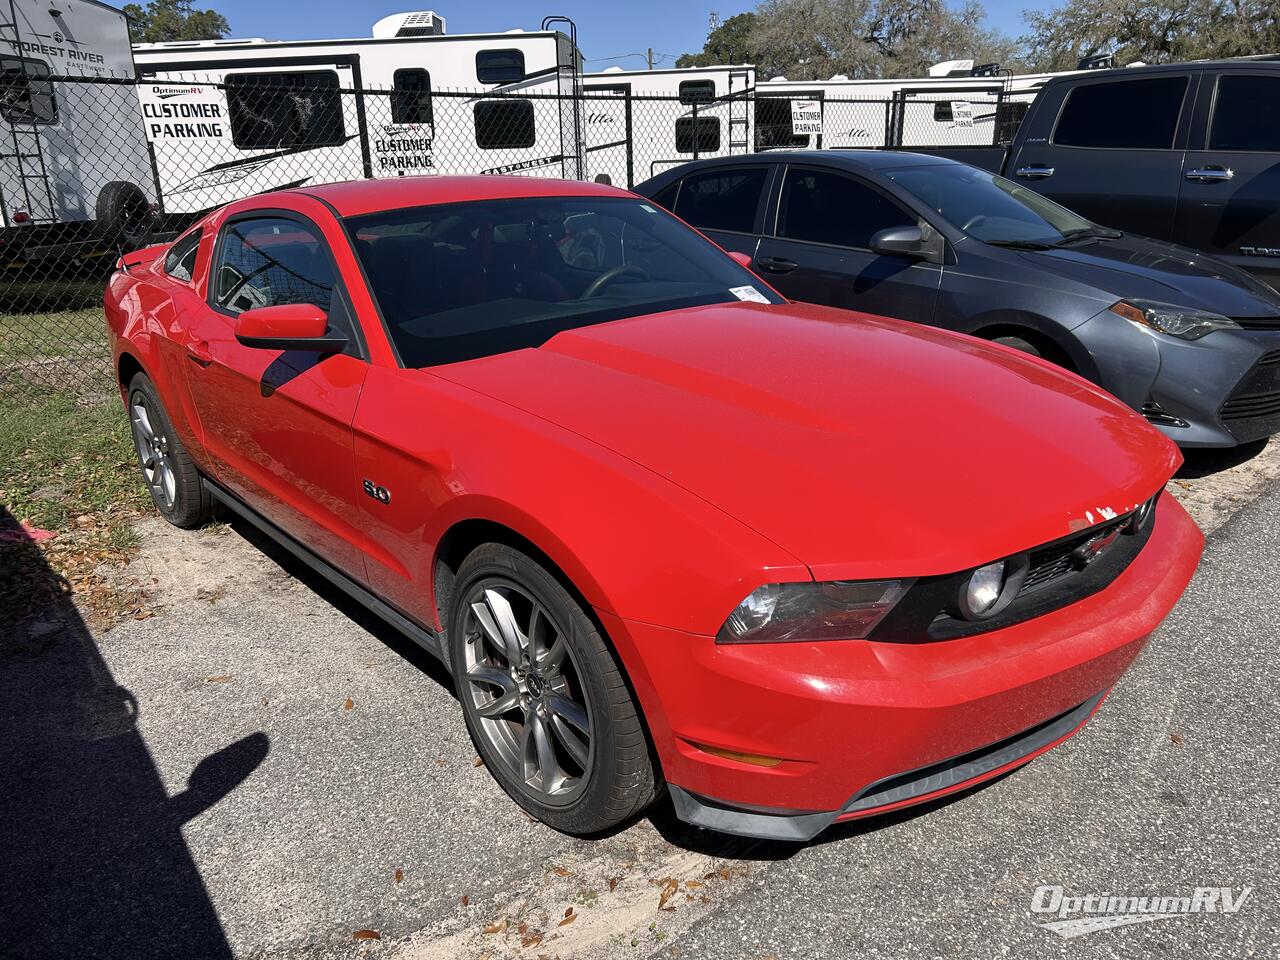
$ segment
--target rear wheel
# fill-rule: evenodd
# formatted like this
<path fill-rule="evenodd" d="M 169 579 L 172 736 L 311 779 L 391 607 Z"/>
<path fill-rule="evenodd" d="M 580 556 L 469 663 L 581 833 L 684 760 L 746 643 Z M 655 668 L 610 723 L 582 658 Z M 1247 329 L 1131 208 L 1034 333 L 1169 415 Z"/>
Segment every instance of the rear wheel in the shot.
<path fill-rule="evenodd" d="M 206 522 L 213 516 L 211 500 L 201 484 L 199 473 L 176 434 L 151 380 L 144 373 L 138 373 L 129 381 L 127 406 L 134 446 L 146 485 L 158 510 L 167 521 L 181 528 L 194 528 Z"/>
<path fill-rule="evenodd" d="M 453 669 L 469 732 L 479 754 L 498 783 L 528 813 L 556 829 L 573 834 L 590 834 L 616 826 L 646 807 L 655 797 L 655 779 L 642 723 L 614 656 L 581 606 L 544 567 L 520 551 L 506 545 L 487 544 L 470 553 L 459 569 L 450 607 L 449 638 Z"/>

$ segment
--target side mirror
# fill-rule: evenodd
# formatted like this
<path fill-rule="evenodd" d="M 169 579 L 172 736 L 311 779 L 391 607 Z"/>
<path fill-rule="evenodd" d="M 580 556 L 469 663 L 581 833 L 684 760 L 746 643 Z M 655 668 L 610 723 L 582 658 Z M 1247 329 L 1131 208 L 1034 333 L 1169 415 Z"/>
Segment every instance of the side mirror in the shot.
<path fill-rule="evenodd" d="M 751 256 L 745 253 L 736 251 L 728 251 L 730 257 L 740 265 L 749 270 L 753 270 L 753 260 Z"/>
<path fill-rule="evenodd" d="M 278 350 L 296 350 L 330 353 L 341 351 L 347 345 L 347 338 L 340 334 L 329 334 L 327 315 L 315 304 L 285 304 L 247 310 L 239 315 L 235 325 L 235 337 L 242 345 L 252 348 Z"/>
<path fill-rule="evenodd" d="M 882 230 L 873 235 L 870 241 L 870 248 L 876 254 L 922 258 L 928 255 L 924 247 L 923 234 L 919 226 L 901 226 Z"/>

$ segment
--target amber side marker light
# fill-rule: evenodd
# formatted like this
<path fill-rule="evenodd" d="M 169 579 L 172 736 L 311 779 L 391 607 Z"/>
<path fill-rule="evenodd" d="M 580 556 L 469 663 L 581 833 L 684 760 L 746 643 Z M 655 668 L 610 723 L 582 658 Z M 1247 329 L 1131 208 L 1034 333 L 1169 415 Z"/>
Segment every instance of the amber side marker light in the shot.
<path fill-rule="evenodd" d="M 776 767 L 782 762 L 782 758 L 778 758 L 739 752 L 716 747 L 689 740 L 687 742 L 699 750 L 718 757 L 756 766 L 767 767 Z"/>

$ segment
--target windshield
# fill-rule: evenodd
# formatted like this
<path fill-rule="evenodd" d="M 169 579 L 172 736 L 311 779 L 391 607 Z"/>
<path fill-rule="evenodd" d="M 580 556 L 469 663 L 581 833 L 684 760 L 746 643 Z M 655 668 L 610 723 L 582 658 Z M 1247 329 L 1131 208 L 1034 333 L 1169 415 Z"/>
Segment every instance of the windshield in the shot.
<path fill-rule="evenodd" d="M 753 275 L 700 235 L 649 203 L 634 198 L 550 197 L 477 201 L 382 212 L 347 221 L 392 340 L 405 366 L 420 367 L 469 359 L 540 345 L 566 329 L 683 307 L 740 300 L 783 303 Z"/>
<path fill-rule="evenodd" d="M 967 234 L 988 243 L 1008 243 L 1053 246 L 1077 236 L 1092 235 L 1100 232 L 1094 224 L 1025 187 L 992 173 L 966 165 L 938 164 L 888 171 L 889 178 Z"/>

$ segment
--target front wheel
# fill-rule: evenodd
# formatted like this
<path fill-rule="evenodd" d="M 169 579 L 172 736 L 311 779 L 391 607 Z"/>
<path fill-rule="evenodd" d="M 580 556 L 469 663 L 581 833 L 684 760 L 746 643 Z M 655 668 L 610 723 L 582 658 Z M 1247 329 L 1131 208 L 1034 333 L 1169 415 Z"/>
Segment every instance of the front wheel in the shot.
<path fill-rule="evenodd" d="M 474 550 L 460 566 L 451 600 L 448 633 L 453 670 L 468 729 L 479 754 L 498 783 L 529 814 L 558 830 L 578 836 L 612 828 L 645 808 L 655 797 L 656 785 L 645 732 L 616 659 L 583 609 L 544 567 L 520 551 L 506 545 L 487 544 Z"/>

